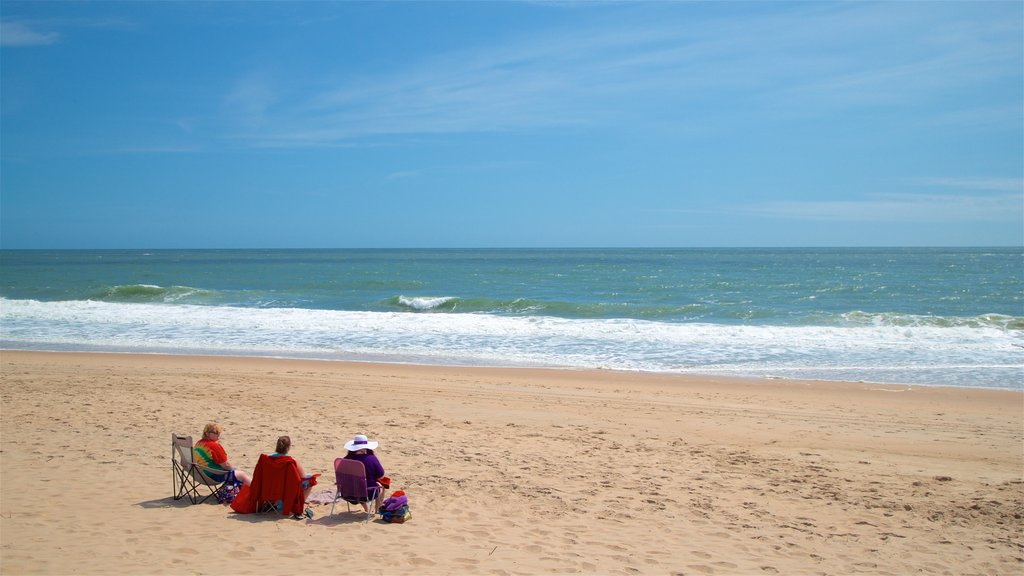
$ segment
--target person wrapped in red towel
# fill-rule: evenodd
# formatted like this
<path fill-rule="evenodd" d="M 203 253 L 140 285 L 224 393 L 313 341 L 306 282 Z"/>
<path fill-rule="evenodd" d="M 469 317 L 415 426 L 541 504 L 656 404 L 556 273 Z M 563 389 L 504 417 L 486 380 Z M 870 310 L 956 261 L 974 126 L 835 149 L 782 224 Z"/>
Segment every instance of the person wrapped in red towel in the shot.
<path fill-rule="evenodd" d="M 319 474 L 307 475 L 297 461 L 287 454 L 292 444 L 288 436 L 282 436 L 278 440 L 276 453 L 270 454 L 262 454 L 254 472 L 251 485 L 242 489 L 231 506 L 237 513 L 248 513 L 259 512 L 263 508 L 269 506 L 275 507 L 283 515 L 291 514 L 294 518 L 313 517 L 311 508 L 305 508 L 305 501 L 312 487 L 316 485 Z"/>

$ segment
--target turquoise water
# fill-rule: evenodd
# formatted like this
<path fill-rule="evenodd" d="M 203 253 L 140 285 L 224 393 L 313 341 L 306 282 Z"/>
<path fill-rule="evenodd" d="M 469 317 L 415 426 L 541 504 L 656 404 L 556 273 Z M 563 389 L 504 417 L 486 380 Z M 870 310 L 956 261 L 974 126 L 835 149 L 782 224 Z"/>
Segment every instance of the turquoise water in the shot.
<path fill-rule="evenodd" d="M 0 251 L 0 342 L 5 348 L 231 354 L 451 364 L 588 368 L 1024 388 L 1024 251 L 1018 248 L 986 249 L 810 249 L 334 250 L 62 251 Z"/>

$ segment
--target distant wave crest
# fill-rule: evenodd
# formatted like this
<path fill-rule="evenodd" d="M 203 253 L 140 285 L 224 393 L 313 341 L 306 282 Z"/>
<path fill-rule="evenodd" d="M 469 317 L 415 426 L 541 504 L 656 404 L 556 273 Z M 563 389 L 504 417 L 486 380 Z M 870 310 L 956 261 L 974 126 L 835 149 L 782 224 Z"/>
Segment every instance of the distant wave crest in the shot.
<path fill-rule="evenodd" d="M 545 310 L 548 306 L 544 303 L 525 299 L 501 300 L 486 298 L 464 298 L 447 296 L 443 297 L 410 297 L 402 295 L 388 300 L 387 305 L 413 311 L 484 313 L 505 314 L 523 314 L 527 315 Z"/>
<path fill-rule="evenodd" d="M 987 314 L 970 317 L 954 317 L 919 315 L 892 313 L 870 313 L 855 311 L 841 315 L 843 323 L 854 326 L 891 327 L 925 327 L 948 328 L 995 328 L 1005 330 L 1024 330 L 1024 317 L 995 314 Z"/>
<path fill-rule="evenodd" d="M 627 303 L 580 303 L 523 298 L 507 299 L 498 299 L 482 297 L 413 297 L 402 295 L 391 298 L 385 302 L 387 306 L 413 312 L 480 313 L 507 316 L 547 316 L 571 319 L 606 319 L 619 318 L 689 320 L 701 319 L 708 312 L 707 307 L 701 304 L 670 307 L 640 307 Z"/>
<path fill-rule="evenodd" d="M 189 301 L 199 298 L 209 296 L 213 292 L 206 290 L 185 286 L 176 286 L 164 287 L 146 284 L 131 284 L 129 285 L 120 285 L 106 288 L 92 295 L 89 299 L 107 302 L 118 303 L 176 303 Z"/>
<path fill-rule="evenodd" d="M 398 296 L 393 302 L 399 306 L 416 311 L 449 310 L 453 310 L 459 298 L 452 297 L 414 297 Z"/>

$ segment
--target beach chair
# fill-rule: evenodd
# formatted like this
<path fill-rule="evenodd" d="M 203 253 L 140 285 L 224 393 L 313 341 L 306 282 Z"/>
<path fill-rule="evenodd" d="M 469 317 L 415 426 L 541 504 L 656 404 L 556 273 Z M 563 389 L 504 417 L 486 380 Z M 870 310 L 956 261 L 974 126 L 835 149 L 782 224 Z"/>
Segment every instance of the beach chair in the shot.
<path fill-rule="evenodd" d="M 282 515 L 302 516 L 305 511 L 305 497 L 301 478 L 298 471 L 298 465 L 291 456 L 273 456 L 261 454 L 253 474 L 253 479 L 248 488 L 241 491 L 232 506 L 236 512 L 247 513 L 278 512 Z"/>
<path fill-rule="evenodd" d="M 228 474 L 226 480 L 214 480 L 203 473 L 208 470 L 211 474 L 224 475 L 223 471 L 211 469 L 194 462 L 192 437 L 172 433 L 172 474 L 174 501 L 187 496 L 192 504 L 203 503 L 211 497 L 215 498 L 219 501 L 224 501 L 227 497 L 228 493 L 237 489 L 238 484 L 234 479 L 233 474 Z M 204 497 L 203 492 L 208 492 Z"/>
<path fill-rule="evenodd" d="M 352 504 L 367 504 L 368 510 L 366 521 L 371 520 L 377 511 L 377 498 L 380 488 L 368 488 L 364 465 L 360 461 L 341 458 L 336 458 L 335 462 L 336 482 L 336 493 L 332 504 L 331 515 L 333 515 L 336 502 L 340 499 L 346 501 L 350 513 Z"/>

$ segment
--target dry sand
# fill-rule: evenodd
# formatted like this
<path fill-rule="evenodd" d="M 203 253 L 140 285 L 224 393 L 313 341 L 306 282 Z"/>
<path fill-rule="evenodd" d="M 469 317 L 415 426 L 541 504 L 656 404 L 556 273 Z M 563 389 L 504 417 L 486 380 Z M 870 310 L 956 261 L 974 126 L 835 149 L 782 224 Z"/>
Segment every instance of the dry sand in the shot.
<path fill-rule="evenodd" d="M 751 381 L 606 372 L 448 368 L 260 359 L 2 352 L 2 452 L 0 456 L 0 570 L 4 574 L 522 574 L 555 573 L 633 574 L 1021 574 L 1024 569 L 1024 396 L 1022 392 L 787 381 Z M 407 491 L 414 517 L 408 524 L 363 523 L 343 506 L 332 518 L 321 504 L 310 522 L 265 515 L 236 515 L 226 506 L 171 499 L 170 433 L 198 435 L 205 422 L 223 423 L 222 441 L 234 463 L 251 471 L 260 453 L 272 451 L 278 434 L 292 435 L 294 456 L 309 470 L 326 473 L 321 489 L 331 486 L 331 463 L 355 432 L 381 441 L 378 455 L 397 487 Z"/>

